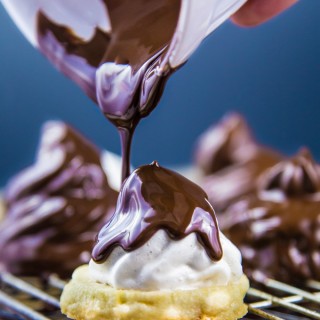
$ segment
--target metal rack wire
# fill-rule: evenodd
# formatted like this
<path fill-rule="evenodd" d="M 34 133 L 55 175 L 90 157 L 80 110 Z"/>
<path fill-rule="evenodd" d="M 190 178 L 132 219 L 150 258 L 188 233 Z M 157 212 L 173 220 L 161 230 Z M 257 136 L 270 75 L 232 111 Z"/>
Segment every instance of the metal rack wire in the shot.
<path fill-rule="evenodd" d="M 251 287 L 248 292 L 246 299 L 248 306 L 248 314 L 242 319 L 296 320 L 320 319 L 320 282 L 313 280 L 308 281 L 305 285 L 305 288 L 299 288 L 271 279 L 264 279 L 259 285 L 259 289 Z M 50 319 L 59 320 L 68 319 L 60 313 L 59 298 L 65 283 L 65 282 L 52 274 L 45 283 L 39 279 L 31 278 L 20 279 L 8 273 L 0 273 L 0 319 L 17 320 L 46 320 Z"/>

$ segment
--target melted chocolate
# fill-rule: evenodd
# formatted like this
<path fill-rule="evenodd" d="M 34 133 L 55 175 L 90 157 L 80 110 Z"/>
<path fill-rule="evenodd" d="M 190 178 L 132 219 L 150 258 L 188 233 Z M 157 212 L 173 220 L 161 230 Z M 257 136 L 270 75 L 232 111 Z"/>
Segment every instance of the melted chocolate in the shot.
<path fill-rule="evenodd" d="M 201 136 L 197 144 L 195 152 L 195 164 L 201 171 L 203 175 L 200 184 L 208 194 L 209 200 L 218 213 L 225 210 L 228 206 L 241 197 L 252 192 L 256 187 L 256 182 L 259 175 L 264 171 L 279 162 L 283 157 L 270 149 L 260 145 L 256 142 L 246 122 L 239 114 L 233 113 L 224 118 L 219 124 L 211 127 Z"/>
<path fill-rule="evenodd" d="M 8 208 L 7 214 L 0 226 L 1 241 L 0 246 L 0 265 L 12 273 L 26 275 L 38 275 L 45 272 L 51 272 L 58 273 L 61 277 L 70 276 L 75 267 L 88 261 L 95 238 L 97 232 L 113 214 L 116 201 L 117 193 L 110 188 L 100 162 L 100 152 L 89 142 L 68 126 L 60 122 L 49 122 L 44 128 L 36 163 L 13 178 L 6 189 L 5 198 Z"/>
<path fill-rule="evenodd" d="M 256 148 L 256 143 L 253 138 L 252 134 L 246 122 L 243 117 L 235 113 L 231 113 L 224 117 L 221 122 L 211 127 L 203 134 L 201 136 L 197 143 L 195 154 L 195 162 L 205 175 L 209 175 L 241 162 L 245 162 L 249 159 Z M 244 147 L 246 148 L 245 152 L 241 149 Z"/>
<path fill-rule="evenodd" d="M 288 197 L 294 197 L 312 195 L 316 194 L 320 189 L 320 175 L 319 168 L 315 163 L 310 152 L 305 148 L 300 151 L 298 155 L 289 161 L 284 161 L 275 166 L 273 169 L 268 172 L 266 178 L 262 178 L 259 186 L 261 190 L 281 190 Z"/>
<path fill-rule="evenodd" d="M 173 37 L 180 11 L 181 0 L 103 0 L 110 20 L 112 31 L 108 34 L 97 28 L 93 37 L 88 41 L 84 41 L 66 26 L 61 26 L 52 21 L 40 11 L 38 15 L 38 40 L 41 51 L 65 74 L 78 83 L 91 98 L 98 103 L 105 116 L 118 128 L 122 144 L 123 160 L 122 176 L 124 180 L 130 173 L 130 149 L 132 137 L 136 126 L 142 118 L 148 115 L 156 106 L 161 96 L 166 81 L 171 72 L 166 59 L 166 50 Z"/>
<path fill-rule="evenodd" d="M 124 182 L 119 196 L 115 213 L 109 223 L 103 227 L 98 236 L 97 241 L 92 253 L 92 257 L 97 263 L 103 263 L 115 246 L 120 246 L 127 251 L 135 250 L 144 244 L 160 229 L 164 229 L 172 239 L 178 240 L 194 232 L 210 258 L 218 261 L 222 255 L 222 250 L 219 238 L 219 231 L 213 208 L 208 202 L 206 194 L 201 188 L 182 176 L 172 171 L 160 167 L 155 161 L 150 165 L 143 166 L 134 171 Z"/>
<path fill-rule="evenodd" d="M 320 169 L 308 152 L 302 151 L 297 156 L 290 160 L 282 162 L 265 172 L 260 181 L 258 190 L 230 207 L 225 215 L 221 217 L 222 227 L 231 240 L 238 246 L 242 253 L 245 272 L 252 278 L 262 275 L 284 281 L 297 283 L 310 278 L 320 280 L 320 240 L 319 236 L 320 224 Z"/>
<path fill-rule="evenodd" d="M 196 232 L 200 241 L 212 259 L 220 259 L 222 254 L 218 233 L 218 229 L 213 210 L 207 200 L 204 192 L 198 187 L 182 177 L 170 171 L 159 168 L 156 164 L 140 168 L 126 180 L 130 173 L 130 148 L 134 131 L 141 118 L 146 117 L 156 106 L 161 96 L 165 83 L 172 71 L 168 63 L 167 50 L 173 38 L 180 12 L 181 0 L 104 0 L 105 10 L 110 19 L 111 31 L 107 33 L 97 27 L 91 40 L 83 40 L 67 26 L 60 25 L 53 21 L 41 11 L 38 14 L 37 24 L 39 48 L 60 70 L 81 86 L 88 95 L 96 101 L 107 118 L 117 127 L 120 134 L 123 155 L 122 178 L 125 182 L 118 203 L 117 210 L 110 223 L 99 233 L 99 240 L 94 249 L 93 256 L 95 260 L 102 261 L 116 244 L 120 245 L 126 250 L 133 250 L 148 240 L 159 228 L 164 228 L 174 240 L 181 238 L 192 232 Z M 137 211 L 136 205 L 141 206 Z"/>

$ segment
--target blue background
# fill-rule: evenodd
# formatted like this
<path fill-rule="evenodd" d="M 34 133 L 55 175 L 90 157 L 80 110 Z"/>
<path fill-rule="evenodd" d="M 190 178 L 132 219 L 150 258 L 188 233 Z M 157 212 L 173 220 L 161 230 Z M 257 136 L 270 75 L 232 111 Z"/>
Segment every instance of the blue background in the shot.
<path fill-rule="evenodd" d="M 236 110 L 245 116 L 260 142 L 274 147 L 288 154 L 293 154 L 303 145 L 309 146 L 316 158 L 320 159 L 319 125 L 320 115 L 320 0 L 305 0 L 275 19 L 259 27 L 249 29 L 236 27 L 231 22 L 227 22 L 205 41 L 185 66 L 172 76 L 168 84 L 161 103 L 148 119 L 143 121 L 137 129 L 133 145 L 133 164 L 137 165 L 157 160 L 163 165 L 170 165 L 190 163 L 195 140 L 208 126 L 217 121 L 228 111 Z M 120 153 L 120 147 L 116 130 L 102 115 L 96 106 L 69 80 L 55 70 L 24 38 L 7 15 L 4 9 L 0 7 L 0 185 L 4 184 L 10 176 L 22 168 L 32 163 L 39 137 L 39 130 L 44 121 L 51 119 L 61 119 L 72 124 L 101 147 Z"/>

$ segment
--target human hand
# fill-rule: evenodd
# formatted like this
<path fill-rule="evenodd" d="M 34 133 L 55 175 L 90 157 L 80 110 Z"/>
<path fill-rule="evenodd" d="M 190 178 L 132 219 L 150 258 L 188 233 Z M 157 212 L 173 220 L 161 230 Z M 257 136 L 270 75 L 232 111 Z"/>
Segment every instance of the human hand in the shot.
<path fill-rule="evenodd" d="M 231 19 L 235 24 L 242 26 L 255 26 L 268 20 L 279 13 L 285 10 L 298 1 L 296 0 L 248 0 L 248 2 L 235 13 Z"/>

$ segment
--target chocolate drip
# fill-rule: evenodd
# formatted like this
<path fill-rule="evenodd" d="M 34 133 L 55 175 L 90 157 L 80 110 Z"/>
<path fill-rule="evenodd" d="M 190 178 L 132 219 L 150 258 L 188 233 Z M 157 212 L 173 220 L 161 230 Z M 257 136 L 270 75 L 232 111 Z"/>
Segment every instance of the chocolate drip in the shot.
<path fill-rule="evenodd" d="M 272 170 L 268 171 L 263 178 L 262 176 L 260 188 L 262 190 L 281 190 L 289 197 L 301 196 L 315 193 L 320 191 L 320 174 L 319 167 L 312 158 L 311 153 L 306 149 L 302 149 L 298 154 L 298 155 L 289 161 L 284 161 L 275 166 Z"/>
<path fill-rule="evenodd" d="M 93 100 L 97 102 L 105 116 L 119 129 L 123 152 L 123 179 L 127 177 L 130 172 L 130 145 L 136 125 L 154 109 L 160 98 L 166 81 L 172 72 L 166 60 L 166 50 L 174 34 L 180 12 L 181 0 L 104 0 L 107 14 L 110 19 L 112 31 L 108 34 L 98 29 L 90 41 L 84 41 L 66 26 L 61 26 L 47 18 L 41 11 L 38 15 L 38 40 L 41 51 L 65 74 L 75 81 Z"/>
<path fill-rule="evenodd" d="M 100 162 L 100 153 L 93 145 L 68 126 L 60 122 L 49 122 L 44 127 L 36 163 L 13 178 L 6 189 L 5 197 L 8 207 L 8 211 L 6 217 L 0 226 L 1 239 L 0 244 L 0 264 L 12 273 L 26 275 L 38 275 L 45 272 L 54 272 L 62 276 L 70 276 L 74 268 L 88 261 L 96 234 L 113 213 L 117 195 L 109 186 Z"/>
<path fill-rule="evenodd" d="M 101 264 L 116 246 L 120 246 L 127 251 L 132 251 L 143 245 L 160 229 L 164 229 L 172 239 L 179 240 L 193 232 L 197 234 L 198 239 L 205 249 L 209 257 L 214 260 L 219 260 L 223 254 L 219 238 L 219 231 L 213 208 L 208 202 L 206 194 L 201 188 L 182 176 L 172 171 L 159 167 L 158 163 L 154 162 L 150 165 L 143 166 L 134 171 L 125 181 L 120 192 L 115 213 L 109 223 L 103 227 L 98 236 L 97 241 L 92 253 L 93 260 Z"/>
<path fill-rule="evenodd" d="M 239 248 L 243 257 L 243 264 L 246 274 L 253 278 L 260 275 L 292 283 L 298 283 L 311 278 L 320 280 L 320 261 L 319 257 L 320 247 L 319 231 L 320 227 L 320 200 L 319 187 L 320 179 L 318 166 L 313 160 L 309 152 L 304 150 L 290 160 L 283 161 L 267 171 L 261 178 L 261 186 L 253 193 L 244 198 L 230 207 L 220 220 L 223 231 Z"/>

